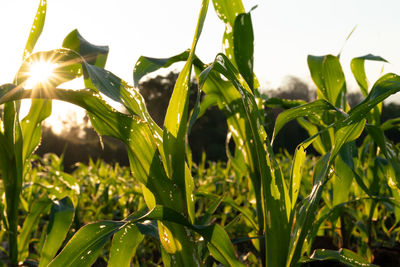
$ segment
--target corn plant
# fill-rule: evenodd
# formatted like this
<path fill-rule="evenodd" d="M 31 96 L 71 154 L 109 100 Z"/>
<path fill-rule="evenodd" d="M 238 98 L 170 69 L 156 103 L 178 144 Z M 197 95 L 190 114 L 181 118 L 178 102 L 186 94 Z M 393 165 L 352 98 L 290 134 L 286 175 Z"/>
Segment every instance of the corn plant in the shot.
<path fill-rule="evenodd" d="M 262 266 L 293 266 L 299 263 L 301 257 L 310 243 L 314 220 L 325 184 L 335 164 L 344 158 L 337 155 L 348 153 L 353 141 L 357 139 L 365 127 L 365 122 L 371 115 L 370 111 L 379 108 L 380 103 L 390 95 L 398 91 L 398 75 L 388 74 L 377 81 L 362 103 L 350 110 L 345 100 L 346 92 L 344 77 L 337 57 L 332 56 L 320 57 L 309 57 L 311 74 L 318 87 L 318 100 L 295 107 L 280 115 L 275 125 L 273 139 L 283 126 L 292 119 L 307 117 L 311 122 L 302 119 L 302 124 L 309 132 L 311 137 L 299 145 L 294 156 L 289 183 L 285 183 L 268 138 L 263 128 L 263 118 L 260 112 L 262 102 L 257 91 L 257 80 L 252 72 L 253 50 L 252 44 L 253 38 L 250 13 L 245 13 L 240 1 L 228 4 L 223 1 L 213 1 L 217 13 L 227 26 L 223 41 L 225 54 L 219 54 L 213 63 L 205 65 L 199 60 L 194 63 L 200 82 L 201 88 L 205 94 L 200 111 L 215 103 L 226 113 L 228 127 L 236 145 L 235 154 L 230 156 L 231 161 L 250 178 L 256 201 L 257 226 L 254 231 L 260 237 L 258 245 Z M 322 155 L 314 168 L 312 192 L 302 202 L 297 203 L 306 149 L 311 143 Z M 135 79 L 139 80 L 146 73 L 187 58 L 187 52 L 167 59 L 157 59 L 142 57 L 135 67 Z M 347 249 L 339 252 L 325 251 L 316 251 L 312 259 L 334 258 L 345 263 L 366 264 L 364 260 Z M 363 59 L 381 60 L 377 57 L 367 56 L 358 59 L 363 63 L 353 67 L 353 72 L 360 76 L 359 82 L 364 82 Z M 347 185 L 337 183 L 341 188 Z M 221 74 L 226 80 L 220 79 Z M 389 155 L 392 160 L 396 157 Z M 334 190 L 340 192 L 340 188 Z"/>
<path fill-rule="evenodd" d="M 92 264 L 99 254 L 104 244 L 114 233 L 109 265 L 128 264 L 137 245 L 143 238 L 136 224 L 150 219 L 157 220 L 158 231 L 164 265 L 195 266 L 202 265 L 202 260 L 196 248 L 195 232 L 201 235 L 206 242 L 209 250 L 217 260 L 228 265 L 240 265 L 228 237 L 223 229 L 217 225 L 193 225 L 194 215 L 193 183 L 190 171 L 185 160 L 185 142 L 187 133 L 188 107 L 188 86 L 195 49 L 205 18 L 209 1 L 203 1 L 195 35 L 186 65 L 180 74 L 173 93 L 164 124 L 164 129 L 160 129 L 152 120 L 146 109 L 142 98 L 136 89 L 104 69 L 108 48 L 95 46 L 89 43 L 76 31 L 69 34 L 64 41 L 62 49 L 32 54 L 24 61 L 17 75 L 13 85 L 2 86 L 2 103 L 6 103 L 5 113 L 8 114 L 11 105 L 16 105 L 11 101 L 27 97 L 64 100 L 82 107 L 88 111 L 92 125 L 102 135 L 110 135 L 123 141 L 127 146 L 131 169 L 133 177 L 142 183 L 142 191 L 148 210 L 143 210 L 129 216 L 124 221 L 102 221 L 87 225 L 77 232 L 58 256 L 51 261 L 50 266 L 79 266 Z M 25 90 L 23 86 L 29 75 L 29 65 L 40 59 L 50 60 L 58 66 L 54 71 L 56 77 L 48 84 Z M 55 88 L 61 83 L 83 75 L 87 89 L 75 91 Z M 130 114 L 123 114 L 111 108 L 102 98 L 100 92 L 125 106 Z M 10 116 L 5 116 L 4 125 L 6 132 L 14 129 L 9 127 Z M 10 211 L 16 213 L 18 206 L 14 203 L 12 207 L 6 206 Z M 15 191 L 13 197 L 18 199 L 20 191 Z M 44 7 L 46 2 L 41 2 L 40 8 Z M 6 198 L 10 199 L 6 186 Z M 133 237 L 134 241 L 125 246 Z M 14 123 L 19 123 L 14 115 Z M 9 218 L 17 217 L 10 213 Z M 16 262 L 12 255 L 11 262 Z M 19 138 L 21 144 L 25 139 Z M 22 170 L 22 167 L 14 169 Z"/>
<path fill-rule="evenodd" d="M 261 266 L 294 266 L 313 260 L 333 259 L 355 266 L 370 266 L 365 259 L 349 250 L 331 251 L 317 250 L 310 256 L 310 245 L 319 225 L 327 220 L 323 213 L 315 225 L 315 218 L 328 181 L 337 170 L 337 176 L 353 176 L 364 191 L 369 189 L 362 185 L 359 170 L 355 169 L 353 153 L 354 142 L 366 128 L 388 162 L 384 167 L 391 179 L 389 184 L 395 199 L 398 195 L 399 171 L 397 155 L 392 145 L 384 138 L 383 130 L 391 124 L 379 125 L 379 105 L 384 99 L 400 90 L 400 77 L 390 73 L 381 77 L 369 92 L 365 85 L 364 59 L 382 60 L 371 55 L 353 60 L 353 71 L 365 95 L 364 101 L 352 109 L 345 102 L 346 87 L 338 56 L 308 57 L 311 75 L 318 88 L 318 100 L 298 105 L 282 113 L 277 119 L 272 136 L 268 136 L 264 128 L 264 103 L 258 90 L 259 85 L 253 70 L 253 36 L 251 11 L 246 13 L 241 0 L 227 1 L 213 0 L 214 8 L 226 27 L 223 39 L 224 53 L 217 54 L 213 63 L 205 64 L 194 54 L 207 12 L 209 1 L 203 0 L 191 49 L 173 57 L 161 59 L 141 57 L 134 67 L 134 87 L 104 69 L 109 47 L 92 45 L 75 30 L 64 39 L 61 49 L 31 54 L 43 27 L 46 3 L 42 0 L 24 55 L 24 60 L 12 84 L 1 85 L 0 102 L 4 107 L 0 140 L 2 152 L 1 169 L 6 201 L 4 222 L 9 238 L 9 263 L 13 266 L 26 259 L 28 239 L 35 221 L 52 206 L 52 215 L 65 206 L 73 212 L 74 204 L 59 205 L 62 200 L 55 201 L 57 194 L 49 194 L 47 200 L 32 205 L 20 233 L 18 233 L 18 210 L 23 178 L 29 169 L 28 158 L 40 141 L 40 124 L 50 113 L 50 100 L 55 99 L 70 102 L 87 110 L 92 125 L 99 134 L 115 137 L 125 143 L 128 153 L 132 178 L 141 183 L 141 190 L 146 206 L 120 220 L 105 220 L 87 224 L 74 234 L 58 255 L 56 253 L 68 231 L 72 216 L 52 224 L 45 240 L 55 240 L 51 252 L 43 248 L 40 264 L 52 266 L 90 266 L 97 259 L 107 241 L 112 238 L 108 264 L 128 266 L 139 244 L 147 234 L 159 240 L 163 263 L 167 266 L 200 266 L 213 263 L 207 260 L 210 253 L 216 261 L 228 266 L 241 266 L 229 236 L 219 224 L 210 223 L 217 208 L 223 202 L 243 215 L 250 229 L 245 241 L 251 241 Z M 229 131 L 227 142 L 227 154 L 240 182 L 244 177 L 249 183 L 247 193 L 251 203 L 244 208 L 234 200 L 198 191 L 196 197 L 215 200 L 204 216 L 195 211 L 195 188 L 191 170 L 192 165 L 186 142 L 188 133 L 198 117 L 211 105 L 216 105 L 225 112 Z M 186 61 L 175 85 L 162 129 L 155 124 L 147 111 L 142 97 L 135 87 L 143 76 L 160 68 L 169 66 L 178 61 Z M 292 160 L 289 178 L 285 179 L 286 170 L 282 170 L 272 148 L 274 139 L 285 124 L 298 118 L 311 136 L 299 145 Z M 43 59 L 55 64 L 54 75 L 47 83 L 30 88 L 25 88 L 30 66 Z M 313 168 L 311 191 L 298 201 L 303 176 L 302 168 L 306 159 L 306 150 L 311 144 L 321 155 Z M 188 109 L 190 81 L 192 67 L 199 82 L 198 100 L 191 113 Z M 20 122 L 18 116 L 19 101 L 24 98 L 33 98 L 30 114 Z M 86 88 L 79 90 L 59 89 L 59 84 L 83 76 Z M 115 110 L 104 100 L 103 95 L 123 105 L 128 113 Z M 347 200 L 347 192 L 335 197 L 333 205 L 337 206 Z M 53 230 L 56 225 L 62 225 L 63 233 L 54 237 Z M 372 156 L 379 151 L 366 143 L 365 148 Z M 231 138 L 235 146 L 233 153 L 228 149 Z M 336 192 L 346 185 L 335 182 Z M 156 221 L 156 228 L 148 221 Z M 66 197 L 65 203 L 72 202 Z M 370 213 L 376 208 L 371 206 Z"/>

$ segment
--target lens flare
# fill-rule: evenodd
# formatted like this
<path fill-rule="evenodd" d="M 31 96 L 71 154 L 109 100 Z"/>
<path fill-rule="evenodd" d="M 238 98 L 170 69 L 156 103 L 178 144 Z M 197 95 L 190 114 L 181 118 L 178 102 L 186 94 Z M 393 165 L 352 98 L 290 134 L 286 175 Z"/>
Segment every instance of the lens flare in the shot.
<path fill-rule="evenodd" d="M 29 68 L 29 72 L 27 74 L 28 78 L 25 84 L 25 87 L 28 88 L 44 87 L 48 86 L 51 82 L 51 80 L 56 79 L 54 71 L 58 66 L 59 65 L 50 61 L 46 61 L 40 60 L 42 61 L 34 61 L 30 64 Z"/>

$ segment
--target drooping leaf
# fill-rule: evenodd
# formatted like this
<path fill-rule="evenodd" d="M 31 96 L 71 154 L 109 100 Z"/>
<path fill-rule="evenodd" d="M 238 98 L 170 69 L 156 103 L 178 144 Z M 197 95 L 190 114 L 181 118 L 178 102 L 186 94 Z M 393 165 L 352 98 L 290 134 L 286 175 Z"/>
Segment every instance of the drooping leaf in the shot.
<path fill-rule="evenodd" d="M 138 87 L 140 79 L 146 75 L 155 71 L 161 68 L 166 68 L 177 62 L 184 61 L 188 60 L 190 50 L 187 50 L 175 56 L 168 58 L 154 58 L 141 56 L 136 63 L 133 72 L 134 87 Z"/>
<path fill-rule="evenodd" d="M 278 116 L 275 123 L 274 131 L 272 140 L 273 140 L 285 124 L 294 119 L 301 117 L 308 116 L 312 116 L 317 120 L 321 120 L 324 111 L 332 111 L 339 115 L 344 116 L 344 114 L 338 109 L 327 101 L 320 99 L 322 100 L 318 100 L 299 106 L 295 107 L 285 111 L 281 112 Z"/>
<path fill-rule="evenodd" d="M 370 112 L 373 108 L 384 100 L 391 95 L 396 93 L 400 91 L 400 76 L 390 73 L 383 76 L 379 79 L 376 82 L 367 97 L 358 105 L 353 108 L 348 112 L 349 116 L 339 124 L 344 125 L 348 125 L 359 121 L 367 116 L 368 112 Z"/>
<path fill-rule="evenodd" d="M 65 38 L 62 45 L 65 48 L 71 49 L 81 55 L 85 60 L 89 64 L 102 68 L 106 67 L 105 66 L 109 50 L 108 46 L 101 46 L 93 45 L 83 38 L 79 32 L 75 29 L 70 33 Z"/>
<path fill-rule="evenodd" d="M 368 88 L 369 86 L 365 71 L 365 61 L 367 60 L 374 61 L 387 62 L 386 60 L 379 56 L 375 56 L 371 54 L 355 58 L 352 59 L 351 64 L 351 70 L 359 86 L 364 97 L 368 95 Z"/>

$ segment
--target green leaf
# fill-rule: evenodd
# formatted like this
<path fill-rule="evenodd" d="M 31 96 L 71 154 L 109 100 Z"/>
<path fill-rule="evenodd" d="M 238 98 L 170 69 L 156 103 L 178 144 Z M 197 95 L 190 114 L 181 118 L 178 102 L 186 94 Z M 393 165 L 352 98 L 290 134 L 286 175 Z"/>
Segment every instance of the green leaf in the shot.
<path fill-rule="evenodd" d="M 367 124 L 366 128 L 369 134 L 373 139 L 374 141 L 379 147 L 385 156 L 388 161 L 390 162 L 390 166 L 388 166 L 388 168 L 392 168 L 394 172 L 394 177 L 388 177 L 390 180 L 390 178 L 394 178 L 397 184 L 397 187 L 400 188 L 400 169 L 399 152 L 397 147 L 389 140 L 385 137 L 383 131 L 380 127 L 372 125 Z"/>
<path fill-rule="evenodd" d="M 371 264 L 363 258 L 358 255 L 355 253 L 347 249 L 341 249 L 338 251 L 323 249 L 316 249 L 310 257 L 310 261 L 315 261 L 334 260 L 352 267 L 373 267 L 378 265 Z"/>
<path fill-rule="evenodd" d="M 53 258 L 56 254 L 58 250 L 61 246 L 68 232 L 73 220 L 75 210 L 72 202 L 69 197 L 62 198 L 64 199 L 53 201 L 52 208 L 51 206 L 50 220 L 45 241 L 43 247 L 41 251 L 40 258 L 39 267 L 47 265 Z"/>
<path fill-rule="evenodd" d="M 337 205 L 348 200 L 348 196 L 350 192 L 354 174 L 350 167 L 348 167 L 341 157 L 337 157 L 335 163 L 335 174 L 336 174 L 332 180 L 333 199 L 332 203 L 333 205 Z"/>
<path fill-rule="evenodd" d="M 279 114 L 276 120 L 274 130 L 272 141 L 274 140 L 276 136 L 285 124 L 294 119 L 301 117 L 308 116 L 312 116 L 316 120 L 322 120 L 322 116 L 325 111 L 333 111 L 337 114 L 343 117 L 345 114 L 330 103 L 324 100 L 320 99 L 309 103 L 298 106 L 282 112 Z"/>
<path fill-rule="evenodd" d="M 24 261 L 28 257 L 29 251 L 28 252 L 30 238 L 32 233 L 36 228 L 38 224 L 40 216 L 45 213 L 46 213 L 51 204 L 51 200 L 47 198 L 34 202 L 28 215 L 25 220 L 20 234 L 18 237 L 18 254 L 19 252 L 18 259 L 20 261 Z"/>
<path fill-rule="evenodd" d="M 340 121 L 340 125 L 349 125 L 359 121 L 366 117 L 369 111 L 384 100 L 391 95 L 400 91 L 400 76 L 390 73 L 383 76 L 379 79 L 376 82 L 367 97 L 358 105 L 349 111 L 349 116 L 341 122 Z"/>
<path fill-rule="evenodd" d="M 360 87 L 361 91 L 364 96 L 368 96 L 368 90 L 369 84 L 366 76 L 365 69 L 365 61 L 367 60 L 374 61 L 387 62 L 386 60 L 379 56 L 375 56 L 371 54 L 366 55 L 361 57 L 353 58 L 351 62 L 351 70 L 357 82 Z"/>
<path fill-rule="evenodd" d="M 318 98 L 325 99 L 335 106 L 339 107 L 344 108 L 339 97 L 345 89 L 345 79 L 344 74 L 339 61 L 338 57 L 332 55 L 320 56 L 314 56 L 308 55 L 308 64 L 311 75 L 312 78 L 317 87 L 317 92 Z"/>
<path fill-rule="evenodd" d="M 393 119 L 389 119 L 387 120 L 383 123 L 380 126 L 383 131 L 386 131 L 394 128 L 396 129 L 400 129 L 400 118 L 395 118 Z"/>
<path fill-rule="evenodd" d="M 251 213 L 249 209 L 244 208 L 239 205 L 231 198 L 227 197 L 222 197 L 221 202 L 225 204 L 230 206 L 241 213 L 244 217 L 253 227 L 253 228 L 257 230 L 258 228 L 257 224 L 253 218 L 253 214 Z M 220 197 L 216 195 L 206 192 L 198 192 L 197 191 L 196 196 L 200 196 L 215 200 L 219 199 Z"/>
<path fill-rule="evenodd" d="M 317 88 L 317 94 L 318 98 L 327 99 L 326 96 L 326 91 L 324 82 L 322 78 L 323 76 L 322 69 L 325 56 L 316 56 L 308 55 L 307 60 L 308 65 L 312 79 L 314 82 Z"/>
<path fill-rule="evenodd" d="M 181 225 L 185 226 L 193 230 L 202 236 L 212 247 L 213 251 L 217 253 L 217 258 L 223 262 L 228 266 L 244 266 L 241 262 L 237 260 L 232 244 L 228 236 L 222 227 L 218 225 L 193 225 L 183 216 L 179 213 L 172 209 L 165 207 L 160 206 L 156 206 L 155 208 L 144 215 L 140 216 L 131 216 L 126 219 L 127 221 L 136 222 L 140 222 L 148 220 L 156 220 L 172 222 Z"/>
<path fill-rule="evenodd" d="M 80 267 L 91 266 L 97 258 L 103 246 L 114 233 L 118 231 L 125 222 L 105 221 L 102 221 L 94 223 L 88 224 L 80 229 L 70 240 L 61 252 L 50 262 L 49 267 L 58 266 L 82 266 Z"/>
<path fill-rule="evenodd" d="M 110 253 L 110 257 L 109 259 L 108 266 L 113 267 L 129 267 L 132 258 L 135 254 L 137 247 L 142 241 L 144 237 L 141 233 L 138 227 L 133 223 L 128 223 L 121 228 L 114 236 L 112 242 Z"/>
<path fill-rule="evenodd" d="M 47 4 L 47 0 L 40 0 L 39 6 L 33 23 L 31 29 L 23 54 L 23 60 L 27 58 L 32 52 L 42 32 L 44 26 L 46 14 Z"/>
<path fill-rule="evenodd" d="M 90 43 L 81 36 L 79 32 L 75 29 L 65 37 L 62 46 L 66 48 L 70 49 L 76 52 L 82 56 L 88 64 L 94 65 L 103 69 L 105 66 L 109 50 L 108 46 L 100 46 L 94 45 Z"/>
<path fill-rule="evenodd" d="M 253 90 L 254 88 L 254 81 L 253 64 L 254 60 L 253 56 L 254 50 L 254 37 L 251 17 L 251 13 L 241 13 L 235 18 L 233 36 L 234 48 L 234 52 L 235 58 L 239 71 L 249 86 Z"/>
<path fill-rule="evenodd" d="M 17 236 L 18 230 L 18 215 L 20 196 L 22 185 L 24 165 L 22 158 L 23 143 L 21 129 L 18 117 L 18 112 L 17 103 L 13 102 L 4 104 L 3 115 L 3 133 L 1 137 L 3 153 L 0 159 L 0 164 L 3 183 L 5 193 L 7 222 L 9 249 L 10 264 L 18 264 L 18 240 Z M 14 86 L 5 86 L 3 89 L 15 90 Z"/>
<path fill-rule="evenodd" d="M 30 76 L 30 69 L 32 64 L 43 61 L 51 63 L 56 65 L 53 71 L 53 75 L 44 83 L 42 87 L 47 88 L 56 87 L 61 84 L 76 78 L 82 75 L 82 68 L 81 64 L 83 59 L 80 55 L 73 51 L 68 49 L 55 49 L 57 50 L 44 51 L 35 53 L 31 55 L 23 62 L 18 71 L 16 77 L 15 81 L 17 85 L 25 86 L 24 83 Z M 39 89 L 37 93 L 43 93 Z"/>
<path fill-rule="evenodd" d="M 269 263 L 267 264 L 279 266 L 284 264 L 288 247 L 286 241 L 288 242 L 289 238 L 289 230 L 288 221 L 290 213 L 290 199 L 282 177 L 263 127 L 261 116 L 254 95 L 243 78 L 224 54 L 218 54 L 213 64 L 211 65 L 200 74 L 200 84 L 206 94 L 219 96 L 218 105 L 223 108 L 228 118 L 228 125 L 236 144 L 243 154 L 247 165 L 256 195 L 258 224 L 261 236 L 265 228 L 265 238 L 266 246 L 261 245 L 261 250 L 266 249 L 266 253 L 261 252 Z M 221 74 L 227 78 L 228 82 L 223 81 L 217 76 Z M 271 163 L 267 162 L 267 153 L 264 141 L 267 146 Z"/>
<path fill-rule="evenodd" d="M 160 58 L 162 59 L 141 56 L 136 63 L 133 72 L 134 87 L 138 87 L 140 79 L 146 75 L 157 70 L 161 68 L 166 68 L 177 62 L 183 61 L 187 60 L 189 56 L 190 50 L 187 50 L 182 53 L 172 57 L 168 58 Z"/>
<path fill-rule="evenodd" d="M 332 153 L 331 157 L 333 158 L 337 155 L 344 144 L 348 142 L 352 141 L 358 138 L 361 134 L 365 126 L 366 119 L 361 119 L 360 121 L 349 125 L 341 127 L 340 129 L 336 131 L 335 136 L 335 140 L 334 144 L 332 148 Z"/>
<path fill-rule="evenodd" d="M 291 199 L 291 209 L 294 210 L 295 205 L 297 201 L 298 196 L 301 182 L 302 174 L 302 168 L 304 164 L 306 156 L 306 152 L 304 147 L 300 145 L 296 149 L 293 161 L 292 163 L 289 188 L 289 192 Z"/>
<path fill-rule="evenodd" d="M 34 151 L 39 144 L 41 139 L 41 135 L 42 131 L 41 122 L 49 116 L 50 116 L 52 104 L 50 100 L 41 100 L 37 99 L 32 101 L 29 113 L 21 122 L 21 126 L 23 138 L 23 161 L 25 161 Z"/>
<path fill-rule="evenodd" d="M 275 107 L 279 107 L 285 109 L 293 108 L 298 106 L 306 104 L 307 102 L 303 100 L 293 100 L 277 98 L 273 98 L 265 97 L 263 94 L 263 104 L 268 107 L 274 108 Z"/>
<path fill-rule="evenodd" d="M 338 97 L 340 96 L 342 90 L 345 90 L 345 77 L 340 63 L 339 58 L 331 55 L 326 55 L 323 63 L 322 74 L 323 76 L 321 77 L 324 82 L 325 86 L 327 99 L 334 105 L 340 107 L 344 108 L 343 106 L 339 105 L 338 101 Z"/>
<path fill-rule="evenodd" d="M 240 14 L 245 13 L 245 10 L 241 0 L 235 0 L 231 1 L 223 0 L 213 0 L 214 8 L 218 16 L 225 24 L 225 30 L 222 43 L 223 45 L 223 51 L 228 58 L 230 59 L 232 63 L 236 66 L 236 62 L 234 49 L 233 30 L 234 30 L 236 17 Z"/>
<path fill-rule="evenodd" d="M 163 133 L 163 145 L 165 153 L 166 166 L 167 174 L 180 189 L 184 197 L 185 211 L 193 223 L 195 214 L 194 213 L 193 190 L 194 187 L 193 180 L 185 163 L 185 145 L 188 127 L 187 129 L 189 98 L 190 78 L 192 65 L 196 46 L 202 30 L 208 7 L 209 0 L 203 0 L 194 38 L 187 62 L 179 75 L 174 88 L 165 117 Z"/>
<path fill-rule="evenodd" d="M 314 185 L 311 193 L 305 200 L 296 216 L 296 219 L 294 223 L 294 228 L 291 234 L 291 239 L 289 245 L 289 251 L 286 266 L 294 266 L 298 261 L 301 255 L 303 245 L 307 235 L 310 234 L 311 229 L 312 229 L 315 216 L 316 209 L 317 209 L 322 192 L 324 180 L 328 172 L 329 166 L 330 152 L 320 158 L 315 167 L 313 177 Z"/>

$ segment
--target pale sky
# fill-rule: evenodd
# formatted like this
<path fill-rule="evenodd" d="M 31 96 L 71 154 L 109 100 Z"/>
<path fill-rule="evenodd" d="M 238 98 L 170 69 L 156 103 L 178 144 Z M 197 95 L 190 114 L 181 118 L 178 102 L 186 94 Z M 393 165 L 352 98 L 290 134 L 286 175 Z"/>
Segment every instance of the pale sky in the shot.
<path fill-rule="evenodd" d="M 341 60 L 350 88 L 358 88 L 350 72 L 350 59 L 370 53 L 381 56 L 392 64 L 384 64 L 384 72 L 400 73 L 400 1 L 396 0 L 249 0 L 242 0 L 247 10 L 256 4 L 259 7 L 252 12 L 255 35 L 255 71 L 263 87 L 277 87 L 286 75 L 293 75 L 305 80 L 311 82 L 306 60 L 308 54 L 319 55 L 331 53 L 336 55 L 340 50 L 348 34 L 357 24 L 357 29 L 346 44 L 342 53 Z M 168 57 L 179 53 L 190 47 L 197 21 L 201 0 L 68 0 L 48 0 L 47 17 L 43 33 L 36 47 L 36 51 L 55 49 L 60 47 L 65 36 L 71 31 L 77 28 L 88 41 L 98 45 L 109 45 L 110 51 L 106 68 L 131 84 L 133 67 L 139 56 Z M 10 1 L 0 0 L 0 84 L 11 82 L 19 66 L 25 44 L 38 4 L 40 0 L 16 0 Z M 196 53 L 205 62 L 211 62 L 217 53 L 221 51 L 221 42 L 224 29 L 223 23 L 217 18 L 210 0 L 210 6 L 205 25 Z M 379 76 L 383 63 L 369 63 L 367 65 L 367 73 L 372 83 Z"/>

